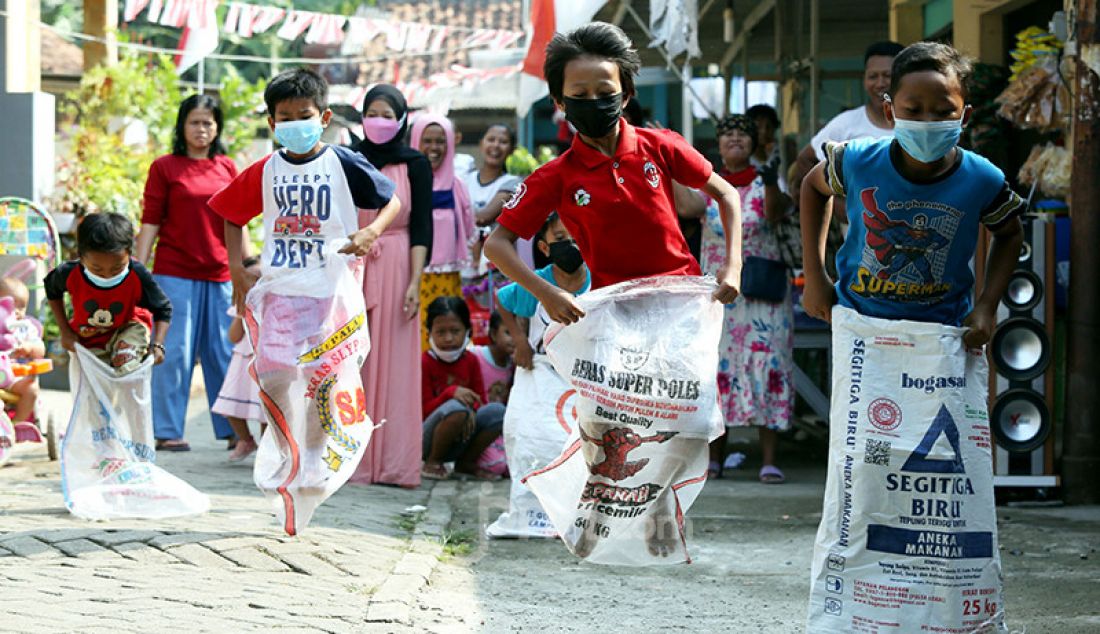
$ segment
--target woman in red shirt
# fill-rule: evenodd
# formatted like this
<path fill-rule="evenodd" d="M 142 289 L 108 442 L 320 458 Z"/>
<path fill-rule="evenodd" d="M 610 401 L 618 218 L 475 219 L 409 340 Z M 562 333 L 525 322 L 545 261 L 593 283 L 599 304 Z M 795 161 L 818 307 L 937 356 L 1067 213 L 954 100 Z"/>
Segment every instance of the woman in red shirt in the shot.
<path fill-rule="evenodd" d="M 157 242 L 153 274 L 175 309 L 172 327 L 167 336 L 165 362 L 153 371 L 153 390 L 157 397 L 153 402 L 154 430 L 158 450 L 189 451 L 189 445 L 182 439 L 195 359 L 200 359 L 209 403 L 217 399 L 233 349 L 225 335 L 230 325 L 231 288 L 222 219 L 209 208 L 208 199 L 237 176 L 236 166 L 226 155 L 220 134 L 224 125 L 218 100 L 206 95 L 193 95 L 182 101 L 177 118 L 172 153 L 159 158 L 151 165 L 145 189 L 142 226 L 136 241 L 135 259 L 146 264 Z M 224 417 L 212 414 L 215 433 L 219 439 L 232 439 L 232 428 Z"/>

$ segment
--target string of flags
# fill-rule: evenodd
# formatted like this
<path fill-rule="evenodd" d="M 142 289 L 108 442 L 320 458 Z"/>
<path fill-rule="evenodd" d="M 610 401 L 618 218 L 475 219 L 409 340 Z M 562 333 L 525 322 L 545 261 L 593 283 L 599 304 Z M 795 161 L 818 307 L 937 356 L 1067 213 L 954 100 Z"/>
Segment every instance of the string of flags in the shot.
<path fill-rule="evenodd" d="M 460 48 L 489 48 L 497 50 L 513 47 L 523 36 L 523 32 L 498 29 L 476 29 L 352 16 L 346 16 L 229 1 L 221 29 L 223 33 L 249 38 L 275 30 L 276 37 L 292 41 L 304 36 L 307 44 L 342 45 L 343 54 L 358 52 L 375 39 L 384 36 L 386 46 L 390 51 L 408 53 L 429 53 L 443 51 L 446 40 L 453 35 L 464 35 Z M 147 21 L 169 27 L 208 30 L 215 28 L 215 9 L 222 0 L 126 0 L 123 15 L 124 22 L 133 22 L 144 12 Z"/>
<path fill-rule="evenodd" d="M 485 69 L 476 69 L 455 64 L 445 71 L 433 74 L 424 79 L 416 79 L 409 81 L 397 81 L 393 84 L 402 92 L 411 107 L 419 108 L 452 98 L 462 93 L 470 93 L 492 80 L 506 79 L 519 74 L 521 65 L 517 64 Z M 341 102 L 352 106 L 362 111 L 364 97 L 372 86 L 349 86 L 338 95 L 333 95 Z"/>

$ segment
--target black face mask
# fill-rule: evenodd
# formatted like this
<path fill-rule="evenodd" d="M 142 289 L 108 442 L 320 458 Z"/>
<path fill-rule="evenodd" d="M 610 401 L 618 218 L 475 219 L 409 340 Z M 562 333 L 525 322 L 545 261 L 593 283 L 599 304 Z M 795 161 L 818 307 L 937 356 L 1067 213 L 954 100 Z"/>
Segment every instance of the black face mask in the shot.
<path fill-rule="evenodd" d="M 549 249 L 549 257 L 552 263 L 566 273 L 571 274 L 577 271 L 584 262 L 580 251 L 575 242 L 570 240 L 548 243 Z"/>
<path fill-rule="evenodd" d="M 594 99 L 582 99 L 567 97 L 563 97 L 566 119 L 581 134 L 590 138 L 602 138 L 610 134 L 618 123 L 622 113 L 623 101 L 623 94 L 619 93 L 611 96 Z"/>

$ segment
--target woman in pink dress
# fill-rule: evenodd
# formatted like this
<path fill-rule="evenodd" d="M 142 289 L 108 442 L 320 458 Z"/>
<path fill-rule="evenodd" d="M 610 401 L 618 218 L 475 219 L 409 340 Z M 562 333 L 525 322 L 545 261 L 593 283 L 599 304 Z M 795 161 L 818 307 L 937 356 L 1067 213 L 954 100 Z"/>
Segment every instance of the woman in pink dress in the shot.
<path fill-rule="evenodd" d="M 360 484 L 381 483 L 411 488 L 419 485 L 422 454 L 422 406 L 417 391 L 421 383 L 419 305 L 421 278 L 432 243 L 432 170 L 426 157 L 405 144 L 408 114 L 405 98 L 394 86 L 381 84 L 369 91 L 364 100 L 364 141 L 356 148 L 396 185 L 396 193 L 403 205 L 398 217 L 378 239 L 365 259 L 364 292 L 372 348 L 362 371 L 368 414 L 377 427 L 362 460 L 350 482 Z M 360 210 L 360 226 L 365 226 L 377 215 L 377 210 Z"/>

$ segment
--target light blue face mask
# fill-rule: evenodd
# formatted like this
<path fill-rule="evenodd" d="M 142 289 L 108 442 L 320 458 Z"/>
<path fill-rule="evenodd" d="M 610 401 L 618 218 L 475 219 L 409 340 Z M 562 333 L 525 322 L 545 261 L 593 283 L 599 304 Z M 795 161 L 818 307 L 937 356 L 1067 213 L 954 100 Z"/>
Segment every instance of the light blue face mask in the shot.
<path fill-rule="evenodd" d="M 130 271 L 129 264 L 118 274 L 109 278 L 105 278 L 97 276 L 92 273 L 85 267 L 84 273 L 90 282 L 97 287 L 102 288 L 112 288 L 118 285 L 126 278 Z"/>
<path fill-rule="evenodd" d="M 314 148 L 320 139 L 324 129 L 318 119 L 313 118 L 303 120 L 279 122 L 275 124 L 274 135 L 276 140 L 291 153 L 298 154 L 306 154 Z"/>
<path fill-rule="evenodd" d="M 894 136 L 906 153 L 922 163 L 932 163 L 942 158 L 958 144 L 962 132 L 963 116 L 956 120 L 924 122 L 897 118 L 895 113 Z"/>

